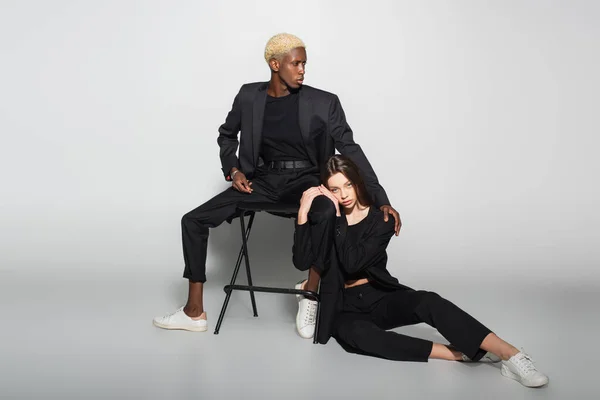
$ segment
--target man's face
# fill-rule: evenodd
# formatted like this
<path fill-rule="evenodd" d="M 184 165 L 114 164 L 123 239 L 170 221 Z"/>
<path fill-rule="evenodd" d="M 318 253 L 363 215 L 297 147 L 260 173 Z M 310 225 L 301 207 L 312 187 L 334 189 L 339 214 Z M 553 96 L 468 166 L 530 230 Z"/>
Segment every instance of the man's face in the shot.
<path fill-rule="evenodd" d="M 283 58 L 279 64 L 279 78 L 286 84 L 288 88 L 297 89 L 302 85 L 304 79 L 306 62 L 307 58 L 305 49 L 300 47 L 292 50 L 286 55 Z"/>

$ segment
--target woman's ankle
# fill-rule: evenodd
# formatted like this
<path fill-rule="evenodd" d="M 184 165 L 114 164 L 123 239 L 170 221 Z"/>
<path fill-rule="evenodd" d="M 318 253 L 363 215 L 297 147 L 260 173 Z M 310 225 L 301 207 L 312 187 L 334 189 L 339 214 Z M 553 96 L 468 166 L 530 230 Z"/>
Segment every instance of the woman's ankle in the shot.
<path fill-rule="evenodd" d="M 449 346 L 437 343 L 433 343 L 432 350 L 430 354 L 429 358 L 440 359 L 455 361 L 459 361 L 463 359 L 461 352 Z"/>

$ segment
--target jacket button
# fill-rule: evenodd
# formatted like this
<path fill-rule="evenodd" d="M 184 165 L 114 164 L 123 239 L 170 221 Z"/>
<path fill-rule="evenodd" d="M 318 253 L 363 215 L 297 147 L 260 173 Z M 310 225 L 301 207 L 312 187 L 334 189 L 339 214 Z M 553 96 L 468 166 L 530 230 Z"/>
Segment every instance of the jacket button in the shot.
<path fill-rule="evenodd" d="M 359 293 L 358 296 L 359 299 L 362 299 L 363 298 L 363 294 L 361 293 Z"/>

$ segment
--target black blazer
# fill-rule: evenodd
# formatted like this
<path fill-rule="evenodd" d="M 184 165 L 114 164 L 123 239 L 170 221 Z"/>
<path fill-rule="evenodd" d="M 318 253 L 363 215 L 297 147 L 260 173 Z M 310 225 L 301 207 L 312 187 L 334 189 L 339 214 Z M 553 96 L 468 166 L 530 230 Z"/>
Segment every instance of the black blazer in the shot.
<path fill-rule="evenodd" d="M 299 124 L 311 162 L 320 168 L 335 153 L 335 149 L 352 159 L 358 166 L 364 179 L 368 191 L 373 197 L 374 202 L 377 207 L 390 204 L 385 191 L 379 183 L 376 175 L 361 148 L 353 139 L 353 133 L 346 121 L 344 112 L 337 96 L 332 94 L 303 84 L 299 90 Z M 261 145 L 262 127 L 267 94 L 268 82 L 244 84 L 235 98 L 231 109 L 224 124 L 220 126 L 218 140 L 222 169 L 226 180 L 230 180 L 229 173 L 234 166 L 240 169 L 250 180 L 253 176 L 255 169 L 264 162 L 259 157 Z M 241 130 L 241 134 L 238 142 L 238 134 Z M 237 157 L 238 144 L 240 149 Z"/>
<path fill-rule="evenodd" d="M 371 206 L 365 222 L 367 225 L 359 241 L 355 245 L 346 240 L 348 225 L 345 216 L 337 217 L 335 225 L 335 236 L 330 251 L 330 262 L 321 276 L 319 325 L 318 342 L 325 344 L 333 333 L 336 316 L 342 311 L 343 299 L 344 276 L 360 274 L 369 278 L 371 282 L 390 290 L 413 290 L 409 287 L 401 284 L 387 271 L 387 246 L 394 233 L 394 220 L 391 216 L 387 222 L 383 220 L 383 212 Z M 294 236 L 293 257 L 294 266 L 301 270 L 306 270 L 313 265 L 315 256 L 312 251 L 312 247 L 309 222 L 301 225 L 296 224 L 296 228 Z"/>

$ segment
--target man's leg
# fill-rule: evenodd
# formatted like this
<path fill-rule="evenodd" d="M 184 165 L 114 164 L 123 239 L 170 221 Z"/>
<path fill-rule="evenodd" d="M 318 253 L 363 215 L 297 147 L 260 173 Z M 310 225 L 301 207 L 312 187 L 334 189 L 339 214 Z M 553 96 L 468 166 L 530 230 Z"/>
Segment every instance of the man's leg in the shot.
<path fill-rule="evenodd" d="M 261 191 L 260 186 L 254 182 L 253 187 L 254 191 L 250 194 L 238 192 L 231 187 L 200 206 L 184 215 L 181 221 L 183 252 L 185 264 L 183 277 L 189 280 L 188 298 L 185 306 L 175 312 L 154 319 L 154 325 L 167 329 L 182 329 L 196 331 L 203 331 L 207 329 L 206 320 L 203 304 L 203 285 L 206 280 L 206 262 L 209 228 L 217 227 L 227 219 L 234 216 L 237 206 L 241 202 L 253 201 L 258 202 L 272 201 L 266 194 Z"/>
<path fill-rule="evenodd" d="M 271 201 L 262 193 L 257 186 L 252 194 L 238 192 L 231 187 L 197 208 L 185 214 L 181 220 L 183 252 L 185 264 L 183 277 L 189 280 L 188 299 L 183 311 L 190 317 L 198 317 L 204 312 L 203 303 L 203 285 L 206 280 L 206 263 L 209 229 L 217 227 L 226 220 L 234 215 L 238 204 L 243 201 L 254 201 L 258 202 Z"/>

